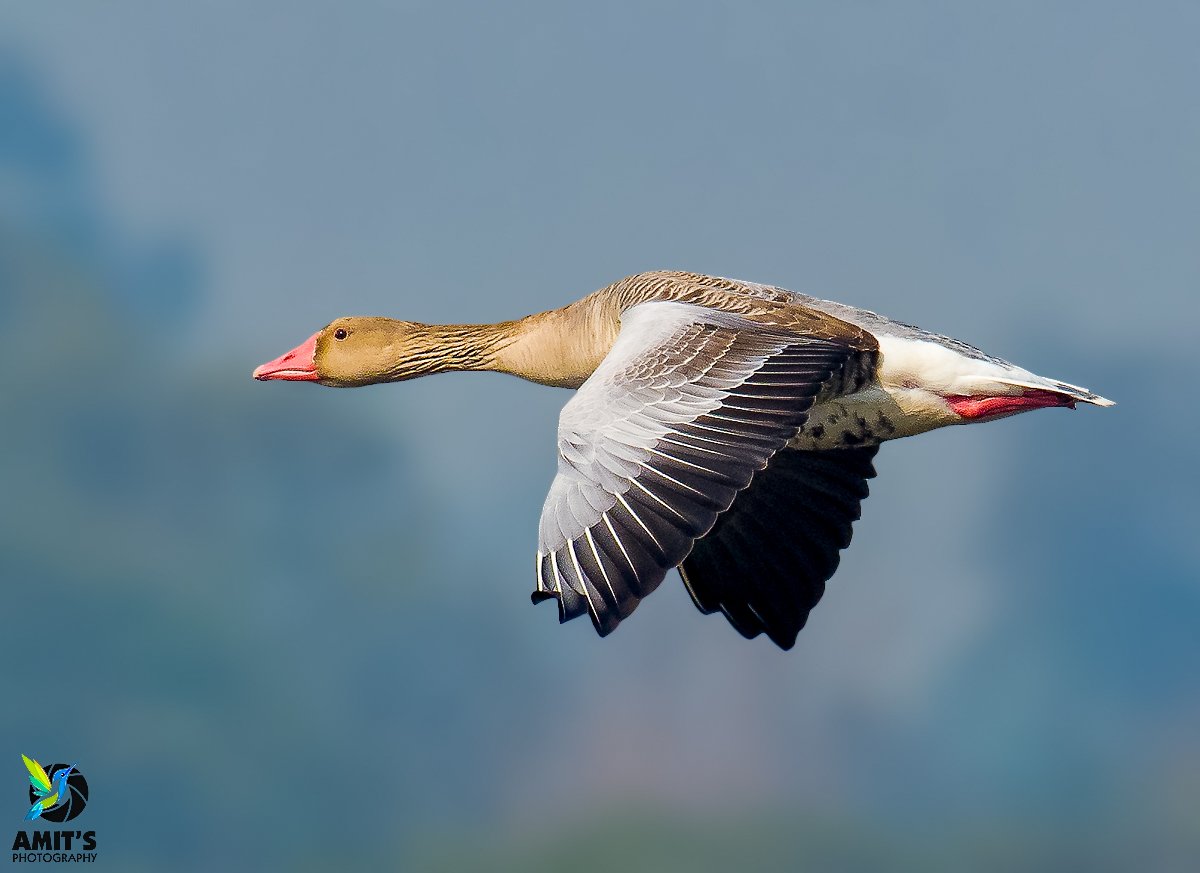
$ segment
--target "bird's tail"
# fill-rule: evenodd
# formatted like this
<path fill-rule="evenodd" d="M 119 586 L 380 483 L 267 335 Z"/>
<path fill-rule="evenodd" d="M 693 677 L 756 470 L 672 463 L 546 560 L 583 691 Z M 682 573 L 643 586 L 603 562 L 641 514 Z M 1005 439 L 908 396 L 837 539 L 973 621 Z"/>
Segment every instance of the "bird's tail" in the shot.
<path fill-rule="evenodd" d="M 1102 407 L 1109 407 L 1114 406 L 1115 402 L 1094 393 L 1085 388 L 1067 383 L 1030 374 L 1033 378 L 1009 378 L 993 376 L 989 377 L 991 381 L 1020 388 L 1048 391 L 1061 395 L 1072 400 Z"/>

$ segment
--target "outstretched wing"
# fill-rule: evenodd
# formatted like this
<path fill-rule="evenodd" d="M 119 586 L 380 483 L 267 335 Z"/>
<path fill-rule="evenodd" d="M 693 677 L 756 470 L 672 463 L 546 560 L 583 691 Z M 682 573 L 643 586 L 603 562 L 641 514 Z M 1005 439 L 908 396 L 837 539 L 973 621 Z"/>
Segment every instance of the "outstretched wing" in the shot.
<path fill-rule="evenodd" d="M 37 761 L 22 754 L 23 761 L 30 775 L 30 783 L 39 794 L 44 795 L 52 790 L 51 782 L 43 767 Z"/>
<path fill-rule="evenodd" d="M 713 526 L 738 493 L 796 433 L 818 393 L 860 355 L 860 334 L 815 338 L 764 325 L 735 315 L 683 303 L 656 301 L 637 305 L 623 314 L 621 331 L 610 353 L 562 410 L 559 427 L 559 465 L 541 516 L 535 600 L 558 599 L 560 622 L 588 613 L 601 636 L 611 632 Z"/>
<path fill-rule="evenodd" d="M 790 649 L 840 562 L 840 551 L 850 544 L 853 522 L 859 519 L 861 502 L 868 496 L 867 480 L 876 476 L 872 461 L 879 446 L 814 451 L 786 449 L 774 455 L 768 466 L 718 519 L 711 532 L 698 542 L 679 569 L 684 582 L 697 607 L 706 614 L 720 610 L 739 633 L 749 639 L 763 632 L 782 649 Z"/>

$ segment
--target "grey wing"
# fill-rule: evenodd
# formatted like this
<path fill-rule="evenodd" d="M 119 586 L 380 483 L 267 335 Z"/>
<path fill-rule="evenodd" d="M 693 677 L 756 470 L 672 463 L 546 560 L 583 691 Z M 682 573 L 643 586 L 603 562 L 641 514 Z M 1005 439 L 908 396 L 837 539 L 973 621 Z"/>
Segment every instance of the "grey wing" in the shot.
<path fill-rule="evenodd" d="M 657 301 L 636 305 L 623 314 L 621 331 L 608 356 L 561 411 L 558 470 L 541 516 L 534 602 L 556 598 L 561 622 L 588 613 L 598 633 L 606 636 L 682 561 L 751 480 L 796 433 L 820 390 L 841 376 L 844 367 L 860 353 L 849 342 L 808 337 L 725 313 L 683 303 Z"/>

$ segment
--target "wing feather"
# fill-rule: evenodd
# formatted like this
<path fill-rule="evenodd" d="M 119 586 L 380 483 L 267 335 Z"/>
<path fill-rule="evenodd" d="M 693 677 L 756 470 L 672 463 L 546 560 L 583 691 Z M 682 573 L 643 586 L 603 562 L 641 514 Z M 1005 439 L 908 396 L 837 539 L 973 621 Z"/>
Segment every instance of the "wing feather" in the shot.
<path fill-rule="evenodd" d="M 721 611 L 739 632 L 750 638 L 765 632 L 780 648 L 790 649 L 840 562 L 840 551 L 850 544 L 853 522 L 860 518 L 861 502 L 868 494 L 867 480 L 875 475 L 872 461 L 879 447 L 872 446 L 820 451 L 785 450 L 778 453 L 728 511 L 722 514 L 711 532 L 698 542 L 681 566 L 681 575 L 696 606 L 705 613 Z"/>
<path fill-rule="evenodd" d="M 619 336 L 608 356 L 565 406 L 560 417 L 558 473 L 550 489 L 541 517 L 535 600 L 557 599 L 561 622 L 588 613 L 601 636 L 611 632 L 661 581 L 669 569 L 680 564 L 770 459 L 793 438 L 818 394 L 837 379 L 845 366 L 861 352 L 852 343 L 829 337 L 810 337 L 707 308 L 677 302 L 653 301 L 627 309 Z M 800 605 L 758 596 L 739 605 L 706 593 L 700 609 L 724 609 L 742 633 L 796 623 Z"/>
<path fill-rule="evenodd" d="M 50 780 L 44 769 L 37 761 L 22 754 L 23 761 L 30 775 L 31 783 L 35 788 L 40 789 L 44 792 L 50 792 L 52 787 Z"/>

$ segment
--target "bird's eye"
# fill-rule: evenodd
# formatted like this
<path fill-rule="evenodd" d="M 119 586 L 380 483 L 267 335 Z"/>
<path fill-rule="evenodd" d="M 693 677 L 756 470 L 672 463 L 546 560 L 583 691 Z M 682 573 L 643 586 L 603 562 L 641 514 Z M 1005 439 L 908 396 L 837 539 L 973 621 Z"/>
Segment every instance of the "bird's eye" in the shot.
<path fill-rule="evenodd" d="M 343 328 L 337 328 L 334 333 L 335 339 L 340 340 L 344 340 L 347 336 L 347 331 Z"/>

